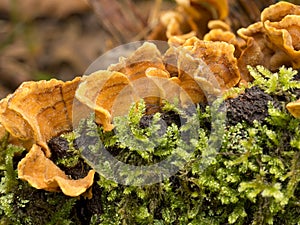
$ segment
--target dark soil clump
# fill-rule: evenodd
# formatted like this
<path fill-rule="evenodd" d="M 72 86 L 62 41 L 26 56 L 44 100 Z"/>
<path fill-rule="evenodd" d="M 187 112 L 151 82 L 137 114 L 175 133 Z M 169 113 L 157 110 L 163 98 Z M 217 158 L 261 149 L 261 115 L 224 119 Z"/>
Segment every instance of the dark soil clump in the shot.
<path fill-rule="evenodd" d="M 235 98 L 226 100 L 225 102 L 227 110 L 227 121 L 229 125 L 235 125 L 240 122 L 245 121 L 252 124 L 254 120 L 261 122 L 268 116 L 268 102 L 274 102 L 273 98 L 269 95 L 263 92 L 259 87 L 255 86 L 245 90 L 245 93 L 241 94 Z"/>
<path fill-rule="evenodd" d="M 92 198 L 81 197 L 76 203 L 75 208 L 74 206 L 73 212 L 76 216 L 81 224 L 89 224 L 92 216 L 96 214 L 100 215 L 102 211 L 101 202 L 101 189 L 97 183 L 95 181 L 90 190 Z M 53 137 L 48 143 L 52 153 L 51 158 L 54 162 L 58 161 L 60 159 L 74 157 L 75 152 L 70 150 L 68 141 L 62 137 Z M 79 179 L 85 177 L 88 173 L 91 168 L 88 164 L 86 164 L 82 158 L 78 158 L 78 162 L 75 166 L 71 167 L 66 166 L 58 163 L 58 165 L 66 174 L 71 176 L 74 179 Z M 74 147 L 78 150 L 76 143 L 74 143 Z M 97 179 L 97 175 L 95 175 L 95 179 Z"/>
<path fill-rule="evenodd" d="M 180 117 L 176 112 L 172 111 L 167 111 L 169 112 L 162 112 L 160 118 L 161 118 L 159 122 L 157 122 L 161 125 L 161 129 L 162 131 L 166 130 L 167 127 L 172 125 L 173 123 L 178 127 L 180 127 L 182 122 Z M 154 114 L 145 114 L 141 119 L 139 124 L 141 129 L 144 129 L 148 127 L 152 124 Z"/>
<path fill-rule="evenodd" d="M 75 207 L 77 216 L 80 220 L 81 224 L 90 224 L 91 217 L 96 214 L 96 215 L 100 215 L 102 212 L 102 208 L 101 201 L 102 203 L 101 197 L 101 193 L 102 191 L 97 182 L 94 182 L 93 186 L 91 187 L 92 197 L 93 198 L 89 199 L 81 197 L 81 199 L 76 203 Z M 96 220 L 97 224 L 101 222 Z"/>
<path fill-rule="evenodd" d="M 50 158 L 53 162 L 57 162 L 60 159 L 65 159 L 69 158 L 74 157 L 76 153 L 72 151 L 70 151 L 68 141 L 65 139 L 61 137 L 53 137 L 48 143 L 49 146 L 51 150 L 51 158 Z M 59 163 L 57 163 L 57 166 L 64 171 L 67 175 L 71 176 L 72 179 L 80 179 L 85 177 L 88 173 L 91 168 L 86 164 L 82 158 L 78 158 L 78 163 L 74 166 L 70 167 Z"/>

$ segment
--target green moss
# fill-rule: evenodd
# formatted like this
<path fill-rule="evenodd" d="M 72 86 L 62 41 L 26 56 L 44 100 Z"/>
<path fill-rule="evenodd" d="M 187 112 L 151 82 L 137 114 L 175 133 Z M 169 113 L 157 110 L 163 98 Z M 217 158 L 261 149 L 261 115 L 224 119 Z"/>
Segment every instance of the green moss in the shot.
<path fill-rule="evenodd" d="M 251 125 L 247 123 L 239 123 L 234 126 L 226 126 L 219 123 L 219 127 L 224 129 L 222 145 L 214 160 L 203 170 L 199 163 L 207 153 L 212 131 L 206 126 L 208 122 L 212 122 L 212 109 L 208 106 L 203 110 L 198 110 L 198 118 L 200 125 L 197 136 L 191 142 L 195 151 L 190 161 L 175 175 L 161 183 L 142 187 L 128 187 L 112 183 L 103 177 L 98 183 L 103 190 L 103 200 L 104 211 L 101 216 L 102 222 L 99 224 L 280 224 L 295 224 L 299 222 L 300 216 L 298 212 L 299 200 L 299 120 L 294 118 L 283 107 L 279 108 L 269 104 L 269 115 L 262 124 L 255 121 Z M 278 74 L 273 75 L 261 67 L 250 69 L 255 79 L 253 85 L 259 86 L 267 93 L 275 97 L 284 95 L 285 99 L 295 99 L 294 89 L 299 89 L 299 82 L 292 80 L 296 72 L 289 69 L 281 68 Z M 136 120 L 132 124 L 132 118 L 119 118 L 118 129 L 124 129 L 122 143 L 118 143 L 119 137 L 112 146 L 121 146 L 123 156 L 130 153 L 135 156 L 130 158 L 140 162 L 142 157 L 139 151 L 130 151 L 136 148 L 126 136 L 128 129 L 138 129 L 137 124 L 142 114 L 142 110 L 135 115 Z M 142 129 L 134 131 L 141 138 L 147 137 Z M 154 162 L 152 157 L 155 151 L 148 151 L 147 160 Z M 178 143 L 180 136 L 172 134 L 172 143 Z M 157 131 L 155 126 L 149 126 L 147 134 Z M 171 152 L 174 146 L 166 146 L 165 152 Z M 123 161 L 127 162 L 128 157 L 123 157 Z M 288 214 L 284 213 L 291 208 Z M 282 105 L 288 103 L 283 101 Z"/>
<path fill-rule="evenodd" d="M 63 225 L 70 224 L 77 219 L 70 214 L 76 201 L 76 199 L 69 198 L 60 193 L 50 193 L 33 188 L 29 184 L 18 179 L 17 175 L 16 164 L 17 159 L 21 158 L 22 155 L 26 149 L 7 144 L 9 136 L 7 134 L 1 142 L 0 153 L 1 151 L 1 173 L 0 180 L 1 178 L 0 189 L 0 224 L 18 224 L 22 225 L 51 224 L 59 224 Z"/>
<path fill-rule="evenodd" d="M 79 162 L 81 155 L 79 150 L 74 147 L 74 141 L 76 137 L 75 133 L 73 132 L 69 132 L 71 133 L 65 133 L 60 136 L 66 139 L 68 143 L 68 147 L 69 147 L 66 153 L 66 156 L 62 158 L 57 159 L 55 162 L 57 165 L 61 165 L 65 167 L 71 168 L 76 166 Z"/>
<path fill-rule="evenodd" d="M 300 87 L 300 82 L 293 79 L 297 72 L 291 68 L 285 68 L 284 66 L 280 68 L 278 72 L 274 73 L 271 72 L 267 69 L 261 66 L 257 66 L 256 68 L 249 66 L 248 68 L 252 77 L 254 78 L 252 85 L 257 86 L 258 86 L 264 90 L 267 94 L 282 95 L 290 95 L 291 99 L 291 101 L 294 101 L 296 96 L 292 94 L 291 95 L 293 89 L 299 89 Z"/>
<path fill-rule="evenodd" d="M 168 103 L 161 113 L 156 113 L 146 127 L 139 124 L 144 117 L 145 105 L 141 101 L 138 108 L 133 107 L 128 116 L 115 118 L 116 129 L 111 132 L 105 132 L 93 122 L 93 117 L 82 122 L 77 130 L 63 137 L 69 141 L 69 148 L 73 150 L 75 159 L 84 158 L 93 168 L 111 170 L 111 164 L 104 162 L 99 165 L 99 149 L 104 147 L 122 162 L 135 165 L 151 165 L 160 161 L 173 154 L 188 160 L 175 165 L 179 168 L 178 172 L 162 182 L 150 185 L 136 186 L 121 185 L 100 174 L 96 182 L 102 191 L 97 204 L 101 205 L 102 213 L 92 212 L 90 224 L 113 225 L 122 224 L 151 224 L 155 225 L 182 224 L 187 225 L 256 224 L 273 224 L 294 225 L 300 223 L 300 120 L 292 117 L 284 107 L 289 101 L 296 99 L 300 87 L 299 82 L 294 79 L 296 72 L 290 69 L 281 68 L 278 73 L 273 74 L 262 67 L 249 68 L 255 80 L 251 85 L 258 86 L 276 100 L 268 105 L 268 116 L 261 122 L 254 121 L 250 124 L 244 121 L 233 126 L 226 124 L 219 103 L 210 106 L 200 107 L 193 113 L 183 112 L 174 105 Z M 59 193 L 51 193 L 34 189 L 27 184 L 17 179 L 15 165 L 24 150 L 8 145 L 6 137 L 1 143 L 1 187 L 0 206 L 1 224 L 80 224 L 78 212 L 74 209 L 79 200 L 66 197 Z M 160 118 L 170 111 L 180 114 L 182 121 L 189 121 L 179 126 L 176 121 L 163 128 Z M 81 144 L 81 150 L 76 149 L 74 143 Z M 239 93 L 242 89 L 235 89 L 229 93 Z M 186 141 L 183 134 L 189 134 L 190 139 Z M 137 178 L 127 176 L 128 180 Z M 211 147 L 218 147 L 217 151 Z M 187 156 L 192 151 L 191 155 Z"/>

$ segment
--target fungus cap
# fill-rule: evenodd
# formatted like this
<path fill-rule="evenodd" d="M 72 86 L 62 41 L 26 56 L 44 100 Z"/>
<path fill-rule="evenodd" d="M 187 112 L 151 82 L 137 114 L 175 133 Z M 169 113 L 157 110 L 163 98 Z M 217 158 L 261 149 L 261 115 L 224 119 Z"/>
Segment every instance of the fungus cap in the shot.
<path fill-rule="evenodd" d="M 48 157 L 51 155 L 50 150 L 47 144 L 47 141 L 56 136 L 72 129 L 72 106 L 76 88 L 80 79 L 78 77 L 73 80 L 65 83 L 61 81 L 53 79 L 49 81 L 29 82 L 25 82 L 12 94 L 8 96 L 0 102 L 0 122 L 11 135 L 15 138 L 24 141 L 31 141 L 32 143 L 36 143 L 42 147 Z"/>
<path fill-rule="evenodd" d="M 34 144 L 30 150 L 23 159 L 19 162 L 18 167 L 18 177 L 21 179 L 26 181 L 35 188 L 55 192 L 60 190 L 66 195 L 73 197 L 79 196 L 83 193 L 93 184 L 95 171 L 94 170 L 90 170 L 86 177 L 76 180 L 71 179 L 58 167 L 49 159 L 45 155 L 40 146 Z"/>
<path fill-rule="evenodd" d="M 286 107 L 291 114 L 296 118 L 300 118 L 300 99 L 294 102 L 291 102 L 286 105 Z"/>

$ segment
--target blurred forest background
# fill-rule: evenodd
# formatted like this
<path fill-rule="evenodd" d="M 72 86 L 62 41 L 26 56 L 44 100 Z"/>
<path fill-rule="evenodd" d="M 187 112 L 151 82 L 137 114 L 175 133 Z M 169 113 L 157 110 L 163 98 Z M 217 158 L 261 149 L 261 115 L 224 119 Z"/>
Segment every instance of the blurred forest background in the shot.
<path fill-rule="evenodd" d="M 147 39 L 149 34 L 158 23 L 160 11 L 176 8 L 176 0 L 0 0 L 0 99 L 12 92 L 24 81 L 57 78 L 63 80 L 70 80 L 76 76 L 82 75 L 91 63 L 98 57 L 110 49 L 119 45 L 133 41 Z M 275 0 L 228 0 L 230 9 L 230 18 L 235 21 L 233 29 L 237 29 L 259 20 L 260 11 L 267 6 L 276 2 Z M 299 5 L 299 0 L 290 1 Z"/>

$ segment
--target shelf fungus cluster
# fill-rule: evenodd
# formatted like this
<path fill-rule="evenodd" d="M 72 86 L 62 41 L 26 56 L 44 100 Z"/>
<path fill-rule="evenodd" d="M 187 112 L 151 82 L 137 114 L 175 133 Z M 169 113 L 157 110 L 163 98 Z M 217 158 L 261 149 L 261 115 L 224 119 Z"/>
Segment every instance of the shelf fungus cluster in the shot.
<path fill-rule="evenodd" d="M 239 60 L 239 66 L 244 69 L 246 65 L 262 65 L 274 72 L 276 70 L 282 65 L 291 66 L 295 69 L 300 69 L 300 48 L 299 44 L 300 20 L 300 7 L 286 2 L 280 2 L 267 8 L 261 13 L 261 21 L 251 25 L 247 28 L 242 28 L 236 32 L 246 41 L 246 44 Z"/>
<path fill-rule="evenodd" d="M 234 48 L 225 42 L 205 42 L 194 37 L 189 39 L 181 46 L 172 46 L 167 50 L 165 54 L 161 54 L 156 45 L 152 43 L 146 42 L 127 58 L 121 58 L 119 63 L 109 66 L 108 71 L 98 71 L 88 76 L 84 76 L 80 85 L 76 93 L 76 98 L 96 112 L 96 122 L 102 125 L 105 131 L 113 130 L 112 117 L 127 114 L 130 106 L 141 99 L 145 100 L 146 106 L 146 113 L 151 114 L 158 112 L 163 104 L 163 99 L 172 102 L 178 99 L 183 107 L 187 107 L 189 104 L 202 103 L 209 101 L 223 92 L 238 84 L 240 76 L 236 60 L 233 55 Z"/>
<path fill-rule="evenodd" d="M 161 18 L 161 26 L 152 33 L 153 37 L 168 40 L 169 47 L 165 52 L 161 52 L 156 45 L 147 41 L 128 57 L 120 59 L 119 63 L 111 65 L 106 69 L 66 82 L 55 80 L 23 83 L 15 92 L 0 101 L 0 137 L 4 135 L 5 130 L 10 133 L 10 142 L 25 147 L 28 151 L 27 155 L 19 162 L 18 169 L 19 178 L 28 181 L 33 187 L 50 191 L 61 191 L 65 194 L 71 196 L 78 196 L 85 192 L 93 183 L 95 171 L 91 169 L 85 178 L 74 180 L 70 178 L 50 160 L 51 151 L 47 143 L 50 139 L 73 129 L 74 120 L 73 110 L 74 104 L 82 105 L 95 113 L 95 122 L 103 127 L 104 131 L 110 131 L 114 128 L 113 117 L 126 114 L 133 102 L 137 104 L 140 99 L 144 99 L 146 106 L 146 113 L 151 114 L 160 111 L 164 99 L 171 102 L 177 100 L 184 108 L 191 104 L 206 103 L 211 101 L 229 89 L 252 80 L 246 66 L 262 65 L 271 70 L 275 70 L 282 65 L 292 66 L 295 70 L 300 68 L 300 7 L 286 2 L 280 2 L 264 10 L 261 15 L 261 21 L 242 29 L 238 30 L 238 37 L 233 33 L 224 21 L 228 14 L 228 8 L 227 1 L 212 0 L 200 1 L 178 0 L 179 8 L 175 11 L 164 14 Z M 300 108 L 299 101 L 288 104 L 287 108 L 295 117 L 299 117 Z M 198 22 L 207 23 L 210 30 L 200 31 L 201 26 Z"/>
<path fill-rule="evenodd" d="M 72 130 L 72 106 L 76 88 L 81 78 L 76 78 L 72 81 L 64 82 L 56 80 L 33 82 L 25 82 L 12 94 L 1 100 L 0 105 L 0 121 L 1 125 L 0 129 L 4 129 L 10 133 L 10 142 L 14 144 L 22 146 L 29 150 L 25 158 L 21 160 L 18 166 L 18 172 L 19 178 L 27 181 L 35 188 L 53 191 L 62 190 L 64 194 L 71 196 L 77 196 L 83 193 L 92 185 L 94 172 L 92 169 L 85 178 L 78 180 L 72 180 L 49 159 L 51 152 L 47 144 L 50 139 L 65 132 Z"/>
<path fill-rule="evenodd" d="M 169 43 L 175 45 L 181 45 L 185 43 L 187 39 L 195 36 L 202 40 L 211 41 L 218 41 L 225 42 L 234 46 L 234 55 L 237 60 L 242 80 L 248 82 L 253 80 L 247 69 L 247 65 L 255 66 L 262 65 L 274 72 L 282 65 L 291 66 L 295 69 L 300 69 L 299 59 L 300 49 L 299 45 L 300 19 L 300 6 L 283 1 L 268 7 L 261 14 L 261 21 L 255 23 L 245 28 L 241 28 L 237 31 L 237 35 L 231 31 L 228 21 L 228 1 L 218 1 L 218 4 L 214 1 L 195 1 L 191 0 L 181 1 L 178 0 L 179 5 L 177 9 L 172 11 L 168 11 L 162 14 L 160 25 L 165 29 L 154 30 L 149 37 L 155 39 L 160 39 L 165 36 Z M 205 6 L 209 10 L 201 11 L 200 9 Z M 198 19 L 206 22 L 202 26 Z"/>
<path fill-rule="evenodd" d="M 76 101 L 93 110 L 96 116 L 95 122 L 103 127 L 106 132 L 113 129 L 112 120 L 114 116 L 121 115 L 128 112 L 130 106 L 141 99 L 145 100 L 148 114 L 152 114 L 160 110 L 164 100 L 173 101 L 177 97 L 182 105 L 192 104 L 207 101 L 209 97 L 218 95 L 223 91 L 236 85 L 240 78 L 237 66 L 237 62 L 233 56 L 233 47 L 226 43 L 213 43 L 202 41 L 196 38 L 191 38 L 186 41 L 183 46 L 171 47 L 165 54 L 161 54 L 156 45 L 146 42 L 127 58 L 122 58 L 118 64 L 111 65 L 107 70 L 98 71 L 92 74 L 66 82 L 55 80 L 23 83 L 14 93 L 1 100 L 0 105 L 0 119 L 1 129 L 10 132 L 12 143 L 25 147 L 28 151 L 27 155 L 19 162 L 18 169 L 19 178 L 27 181 L 34 187 L 51 191 L 61 190 L 64 194 L 71 196 L 78 196 L 87 190 L 92 184 L 95 171 L 91 170 L 86 177 L 78 180 L 72 180 L 50 160 L 51 150 L 47 144 L 50 139 L 73 129 L 73 108 Z M 227 48 L 226 51 L 213 51 L 219 48 Z M 218 58 L 217 65 L 214 58 Z"/>
<path fill-rule="evenodd" d="M 207 23 L 211 20 L 223 20 L 227 17 L 229 12 L 229 8 L 227 0 L 176 0 L 177 4 L 177 8 L 175 10 L 162 12 L 162 15 L 160 16 L 158 25 L 154 28 L 148 39 L 154 39 L 167 40 L 173 37 L 178 37 L 185 40 L 194 36 L 197 36 L 201 38 L 208 32 Z"/>

